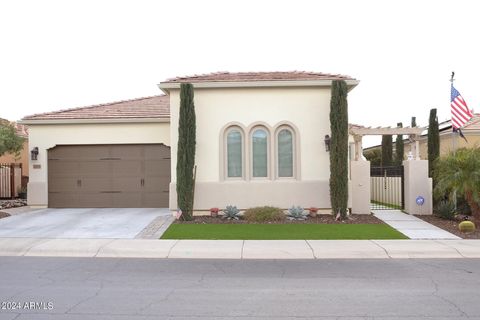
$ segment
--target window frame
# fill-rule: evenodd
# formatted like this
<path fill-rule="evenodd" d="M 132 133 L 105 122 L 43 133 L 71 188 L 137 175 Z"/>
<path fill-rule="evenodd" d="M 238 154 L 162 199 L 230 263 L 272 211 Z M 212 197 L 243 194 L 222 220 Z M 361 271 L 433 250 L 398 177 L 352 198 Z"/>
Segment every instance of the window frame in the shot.
<path fill-rule="evenodd" d="M 284 124 L 277 127 L 275 131 L 275 178 L 279 180 L 297 180 L 297 150 L 298 150 L 297 145 L 297 135 L 295 130 L 289 125 Z M 279 135 L 282 130 L 286 130 L 291 133 L 292 141 L 292 176 L 288 177 L 280 177 L 279 172 L 280 167 L 279 164 L 280 159 L 279 154 Z"/>
<path fill-rule="evenodd" d="M 251 128 L 249 135 L 249 168 L 250 166 L 249 175 L 250 180 L 271 180 L 271 158 L 272 160 L 271 153 L 271 134 L 270 129 L 263 125 L 256 125 Z M 252 174 L 254 174 L 253 159 L 254 155 L 253 148 L 253 134 L 258 130 L 263 130 L 266 134 L 266 140 L 267 144 L 266 148 L 267 154 L 266 152 L 267 159 L 266 164 L 267 166 L 266 170 L 268 174 L 264 177 L 256 177 Z"/>
<path fill-rule="evenodd" d="M 240 181 L 245 180 L 247 167 L 246 169 L 245 152 L 245 147 L 246 143 L 245 134 L 243 128 L 237 125 L 230 125 L 224 130 L 223 139 L 223 166 L 224 172 L 223 176 L 224 180 L 235 181 L 235 180 Z M 241 136 L 241 159 L 242 173 L 240 177 L 229 177 L 228 172 L 228 135 L 233 131 L 238 131 Z"/>

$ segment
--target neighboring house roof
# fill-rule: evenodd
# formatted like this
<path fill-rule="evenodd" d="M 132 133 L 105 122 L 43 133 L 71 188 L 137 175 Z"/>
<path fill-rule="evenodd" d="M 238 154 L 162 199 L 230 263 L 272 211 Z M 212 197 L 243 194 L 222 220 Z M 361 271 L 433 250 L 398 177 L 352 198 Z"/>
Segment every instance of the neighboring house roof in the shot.
<path fill-rule="evenodd" d="M 295 71 L 285 72 L 239 72 L 235 73 L 225 72 L 220 72 L 189 76 L 177 77 L 169 79 L 162 83 L 180 83 L 211 82 L 240 82 L 263 81 L 288 81 L 317 80 L 357 80 L 349 76 L 344 75 L 313 72 Z"/>
<path fill-rule="evenodd" d="M 132 119 L 153 118 L 170 119 L 169 97 L 164 95 L 145 97 L 134 99 L 114 102 L 83 107 L 62 110 L 32 115 L 24 117 L 21 121 L 40 120 L 69 120 L 92 119 Z"/>
<path fill-rule="evenodd" d="M 12 124 L 14 127 L 16 131 L 17 136 L 23 137 L 24 138 L 28 138 L 28 128 L 26 125 L 20 124 L 16 122 L 11 122 L 5 119 L 0 118 L 0 123 L 5 124 Z"/>

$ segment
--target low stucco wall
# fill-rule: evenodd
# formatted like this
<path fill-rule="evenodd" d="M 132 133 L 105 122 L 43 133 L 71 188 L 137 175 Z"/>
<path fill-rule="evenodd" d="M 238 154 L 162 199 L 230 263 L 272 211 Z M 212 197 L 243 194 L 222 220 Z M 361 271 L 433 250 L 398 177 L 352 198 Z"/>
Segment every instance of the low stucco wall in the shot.
<path fill-rule="evenodd" d="M 168 122 L 155 122 L 153 123 L 122 123 L 80 124 L 55 124 L 29 125 L 29 150 L 35 147 L 39 148 L 38 160 L 31 160 L 29 166 L 30 175 L 28 187 L 28 204 L 35 207 L 44 207 L 48 206 L 48 161 L 47 150 L 58 145 L 77 145 L 100 144 L 140 144 L 161 143 L 170 146 L 170 127 Z"/>
<path fill-rule="evenodd" d="M 288 181 L 262 182 L 258 181 L 250 182 L 197 182 L 195 186 L 195 191 L 194 210 L 208 210 L 213 207 L 224 208 L 228 205 L 234 205 L 241 209 L 246 209 L 258 206 L 273 206 L 285 209 L 293 206 L 325 208 L 330 208 L 329 189 L 329 181 Z M 177 210 L 176 187 L 176 183 L 170 183 L 170 210 Z"/>

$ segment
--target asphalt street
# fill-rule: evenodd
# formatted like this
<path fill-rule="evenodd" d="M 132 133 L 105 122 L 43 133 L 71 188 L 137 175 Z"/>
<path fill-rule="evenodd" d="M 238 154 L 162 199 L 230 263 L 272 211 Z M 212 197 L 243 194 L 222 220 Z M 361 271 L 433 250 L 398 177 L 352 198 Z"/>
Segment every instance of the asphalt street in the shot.
<path fill-rule="evenodd" d="M 306 260 L 184 260 L 143 259 L 7 257 L 0 257 L 0 319 L 73 319 L 77 320 L 94 319 L 343 319 L 480 319 L 480 259 L 452 259 Z"/>

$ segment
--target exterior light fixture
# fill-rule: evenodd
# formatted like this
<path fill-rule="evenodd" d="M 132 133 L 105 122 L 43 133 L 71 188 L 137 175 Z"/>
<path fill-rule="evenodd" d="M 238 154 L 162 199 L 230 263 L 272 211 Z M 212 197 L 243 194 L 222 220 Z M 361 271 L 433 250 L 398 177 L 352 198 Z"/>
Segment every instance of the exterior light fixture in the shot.
<path fill-rule="evenodd" d="M 38 155 L 39 151 L 38 147 L 34 147 L 31 151 L 31 160 L 37 160 Z"/>
<path fill-rule="evenodd" d="M 329 152 L 330 150 L 331 139 L 329 135 L 325 135 L 325 139 L 324 139 L 326 151 Z"/>

